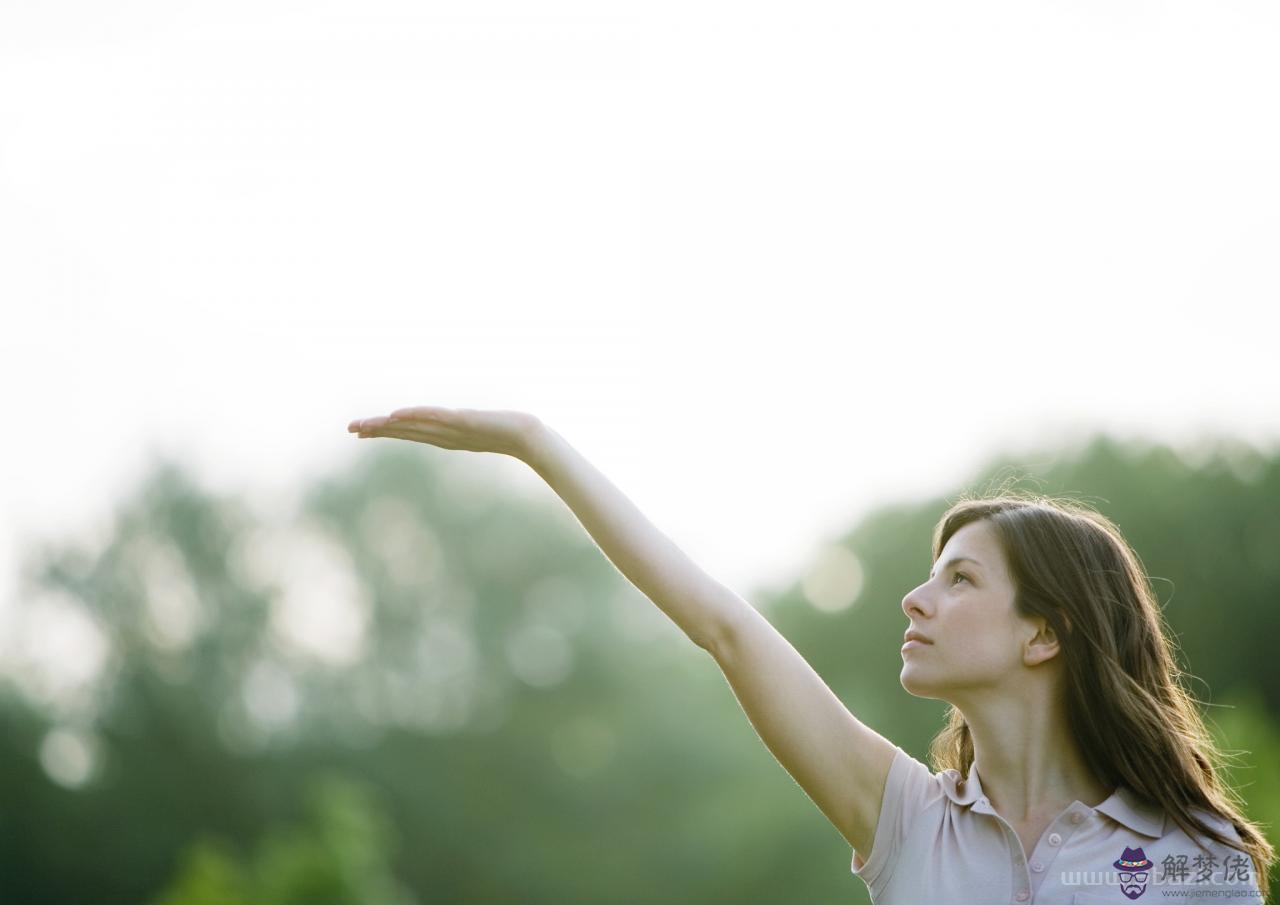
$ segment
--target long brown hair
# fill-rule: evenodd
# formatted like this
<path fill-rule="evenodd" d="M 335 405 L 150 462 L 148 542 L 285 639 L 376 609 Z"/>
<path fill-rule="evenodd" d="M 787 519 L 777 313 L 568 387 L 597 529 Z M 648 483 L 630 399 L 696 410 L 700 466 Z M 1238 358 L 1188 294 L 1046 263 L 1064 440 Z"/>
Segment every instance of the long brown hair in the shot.
<path fill-rule="evenodd" d="M 949 538 L 964 525 L 984 519 L 990 524 L 1005 555 L 1015 590 L 1015 609 L 1025 617 L 1044 617 L 1059 638 L 1064 664 L 1066 711 L 1070 727 L 1094 776 L 1111 787 L 1123 784 L 1147 801 L 1160 805 L 1193 841 L 1204 835 L 1251 856 L 1260 890 L 1266 896 L 1275 852 L 1258 827 L 1244 817 L 1240 800 L 1221 778 L 1223 757 L 1182 680 L 1186 676 L 1177 663 L 1153 589 L 1140 560 L 1112 521 L 1077 500 L 1006 490 L 999 495 L 960 499 L 945 512 L 934 531 L 931 554 L 935 564 Z M 935 772 L 953 768 L 966 777 L 975 756 L 970 730 L 958 708 L 951 707 L 947 724 L 932 741 L 929 753 Z M 1238 843 L 1194 814 L 1200 808 L 1231 824 L 1240 837 Z"/>

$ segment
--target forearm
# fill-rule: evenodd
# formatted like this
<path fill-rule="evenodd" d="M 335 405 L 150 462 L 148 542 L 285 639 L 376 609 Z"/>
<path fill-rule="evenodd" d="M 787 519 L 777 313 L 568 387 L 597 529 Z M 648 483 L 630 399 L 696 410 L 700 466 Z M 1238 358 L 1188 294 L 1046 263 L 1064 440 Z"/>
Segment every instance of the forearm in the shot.
<path fill-rule="evenodd" d="M 668 538 L 598 469 L 551 427 L 542 425 L 530 434 L 521 458 L 546 481 L 572 511 L 601 550 L 620 572 L 683 630 L 694 643 L 714 654 L 719 640 L 750 605 L 704 571 Z"/>

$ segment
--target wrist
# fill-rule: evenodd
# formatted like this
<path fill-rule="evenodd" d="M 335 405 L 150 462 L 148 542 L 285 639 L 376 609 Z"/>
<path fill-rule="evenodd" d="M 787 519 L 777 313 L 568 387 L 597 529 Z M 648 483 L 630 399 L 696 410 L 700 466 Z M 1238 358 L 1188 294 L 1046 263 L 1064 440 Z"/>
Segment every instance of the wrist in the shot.
<path fill-rule="evenodd" d="M 554 430 L 536 417 L 520 434 L 520 438 L 514 455 L 536 470 L 550 455 L 555 442 L 560 439 Z"/>

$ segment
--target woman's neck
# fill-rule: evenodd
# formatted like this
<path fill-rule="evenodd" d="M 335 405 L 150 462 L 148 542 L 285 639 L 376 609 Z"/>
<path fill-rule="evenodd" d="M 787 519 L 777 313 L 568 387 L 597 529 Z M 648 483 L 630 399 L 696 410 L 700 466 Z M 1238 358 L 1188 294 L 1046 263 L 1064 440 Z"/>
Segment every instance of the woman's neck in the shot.
<path fill-rule="evenodd" d="M 1056 814 L 1076 800 L 1094 807 L 1113 793 L 1092 774 L 1068 728 L 1064 706 L 1033 686 L 1020 689 L 1018 695 L 969 700 L 960 709 L 968 724 L 974 747 L 974 761 L 983 792 L 997 812 L 1011 820 L 1027 820 L 1046 814 Z"/>

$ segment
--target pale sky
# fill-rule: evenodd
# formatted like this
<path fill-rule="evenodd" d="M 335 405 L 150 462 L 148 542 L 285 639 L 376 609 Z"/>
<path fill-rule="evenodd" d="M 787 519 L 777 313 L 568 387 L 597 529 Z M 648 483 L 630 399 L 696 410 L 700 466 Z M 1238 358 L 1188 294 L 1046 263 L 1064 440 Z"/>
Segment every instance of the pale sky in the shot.
<path fill-rule="evenodd" d="M 704 567 L 743 592 L 800 575 L 814 552 L 874 503 L 950 491 L 993 451 L 1039 448 L 1094 428 L 1177 443 L 1213 429 L 1272 446 L 1280 434 L 1280 370 L 1275 366 L 1280 280 L 1280 120 L 1274 115 L 1280 14 L 1274 3 L 1002 2 L 956 3 L 520 2 L 9 2 L 0 7 L 0 365 L 8 429 L 0 504 L 0 616 L 23 591 L 16 574 L 20 538 L 94 537 L 158 451 L 183 457 L 212 490 L 252 493 L 279 516 L 301 484 L 372 450 L 345 432 L 349 420 L 415 404 L 529 409 L 556 426 Z M 470 455 L 476 476 L 499 475 L 516 492 L 555 498 L 520 462 Z M 470 456 L 422 447 L 424 458 Z"/>

